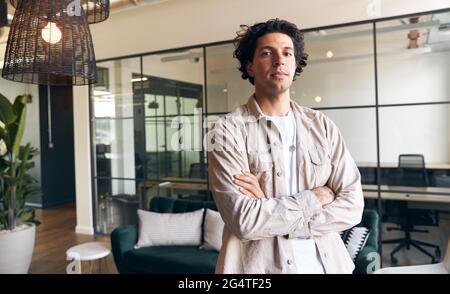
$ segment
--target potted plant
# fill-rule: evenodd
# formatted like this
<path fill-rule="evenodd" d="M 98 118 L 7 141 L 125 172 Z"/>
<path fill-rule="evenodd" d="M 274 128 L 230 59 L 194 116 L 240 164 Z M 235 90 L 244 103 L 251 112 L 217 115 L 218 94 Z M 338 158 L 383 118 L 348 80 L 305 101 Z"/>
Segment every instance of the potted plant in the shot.
<path fill-rule="evenodd" d="M 0 273 L 27 273 L 31 262 L 35 239 L 35 226 L 41 223 L 35 218 L 35 210 L 26 206 L 26 200 L 31 196 L 38 194 L 40 190 L 36 180 L 27 173 L 34 165 L 31 159 L 38 154 L 38 150 L 28 143 L 24 146 L 21 146 L 25 125 L 26 115 L 26 102 L 29 96 L 25 95 L 17 96 L 13 104 L 0 93 Z"/>

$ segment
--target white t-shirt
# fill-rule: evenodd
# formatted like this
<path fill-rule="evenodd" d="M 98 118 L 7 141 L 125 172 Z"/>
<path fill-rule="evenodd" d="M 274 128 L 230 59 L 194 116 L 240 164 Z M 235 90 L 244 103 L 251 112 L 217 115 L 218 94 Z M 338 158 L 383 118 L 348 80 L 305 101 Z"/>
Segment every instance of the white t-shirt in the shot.
<path fill-rule="evenodd" d="M 296 150 L 297 146 L 296 141 L 296 124 L 294 116 L 291 109 L 286 116 L 266 116 L 266 120 L 271 120 L 275 125 L 281 134 L 284 159 L 284 165 L 286 184 L 288 188 L 288 195 L 293 195 L 299 192 L 298 189 L 298 179 L 297 154 Z M 324 273 L 324 269 L 314 239 L 302 239 L 296 238 L 291 240 L 291 244 L 293 249 L 297 270 L 299 274 L 317 274 Z"/>

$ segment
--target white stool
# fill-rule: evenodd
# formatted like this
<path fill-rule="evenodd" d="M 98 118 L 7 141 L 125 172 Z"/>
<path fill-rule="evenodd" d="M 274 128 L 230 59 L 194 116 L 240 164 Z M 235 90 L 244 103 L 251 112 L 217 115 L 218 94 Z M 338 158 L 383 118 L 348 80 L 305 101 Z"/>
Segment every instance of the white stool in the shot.
<path fill-rule="evenodd" d="M 89 242 L 74 246 L 67 250 L 66 255 L 68 260 L 74 260 L 78 262 L 79 269 L 79 273 L 81 273 L 81 261 L 89 261 L 90 267 L 90 273 L 92 273 L 93 269 L 94 260 L 98 260 L 98 270 L 101 274 L 101 263 L 102 259 L 108 256 L 111 251 L 109 246 L 107 243 L 99 242 Z M 107 263 L 105 258 L 105 264 L 107 268 Z"/>

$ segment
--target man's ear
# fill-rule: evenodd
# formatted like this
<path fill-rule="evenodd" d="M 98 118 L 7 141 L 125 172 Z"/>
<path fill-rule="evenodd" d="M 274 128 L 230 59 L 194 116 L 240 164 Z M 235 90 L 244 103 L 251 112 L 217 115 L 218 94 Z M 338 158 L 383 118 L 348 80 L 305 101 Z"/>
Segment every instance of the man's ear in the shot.
<path fill-rule="evenodd" d="M 252 62 L 248 62 L 246 66 L 246 68 L 247 72 L 250 77 L 254 78 L 253 66 Z"/>

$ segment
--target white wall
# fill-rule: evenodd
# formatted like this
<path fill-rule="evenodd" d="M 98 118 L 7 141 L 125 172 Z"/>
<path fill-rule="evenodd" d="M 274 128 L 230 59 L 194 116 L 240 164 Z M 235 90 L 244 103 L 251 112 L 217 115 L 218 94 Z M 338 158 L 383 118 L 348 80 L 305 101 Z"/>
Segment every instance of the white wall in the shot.
<path fill-rule="evenodd" d="M 89 103 L 88 86 L 74 87 L 73 95 L 74 95 L 73 103 L 74 115 L 74 128 L 75 144 L 74 148 L 75 156 L 75 178 L 76 200 L 76 207 L 77 221 L 75 230 L 77 233 L 90 235 L 94 234 L 93 220 L 92 191 L 91 164 L 90 141 L 90 132 Z"/>
<path fill-rule="evenodd" d="M 96 53 L 98 59 L 113 57 L 192 45 L 232 39 L 241 24 L 249 24 L 277 17 L 292 21 L 302 28 L 306 28 L 378 18 L 367 15 L 367 8 L 370 3 L 376 3 L 376 0 L 326 0 L 314 1 L 300 0 L 294 1 L 288 0 L 170 0 L 161 4 L 144 6 L 138 9 L 131 10 L 115 13 L 105 22 L 91 26 Z M 380 6 L 380 17 L 384 17 L 450 7 L 450 0 L 379 0 Z"/>

